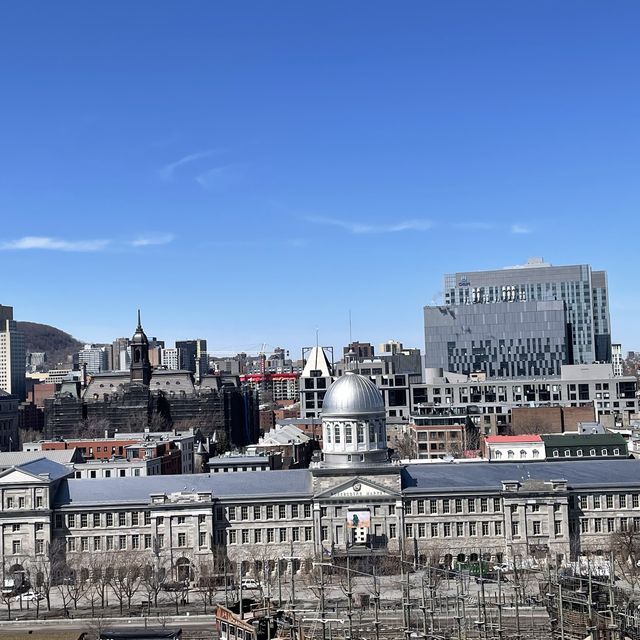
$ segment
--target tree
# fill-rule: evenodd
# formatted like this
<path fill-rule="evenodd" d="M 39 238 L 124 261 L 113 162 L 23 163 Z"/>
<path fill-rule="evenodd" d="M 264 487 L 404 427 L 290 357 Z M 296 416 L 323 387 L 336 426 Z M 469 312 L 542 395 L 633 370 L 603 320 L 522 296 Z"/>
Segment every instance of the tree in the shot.
<path fill-rule="evenodd" d="M 147 599 L 149 603 L 153 602 L 156 609 L 158 605 L 158 596 L 162 589 L 162 585 L 166 581 L 167 569 L 167 563 L 161 549 L 158 545 L 156 539 L 154 539 L 154 544 L 149 554 L 143 559 L 142 576 L 142 588 L 147 595 Z"/>
<path fill-rule="evenodd" d="M 142 586 L 142 569 L 139 554 L 119 551 L 116 556 L 112 565 L 113 569 L 109 576 L 109 583 L 119 603 L 120 613 L 122 615 L 125 600 L 129 609 L 131 606 L 131 601 L 133 597 Z"/>
<path fill-rule="evenodd" d="M 94 553 L 89 556 L 89 564 L 88 568 L 89 574 L 85 596 L 91 605 L 92 617 L 95 617 L 95 607 L 98 602 L 103 610 L 107 602 L 107 592 L 110 582 L 108 570 L 110 566 L 109 563 L 110 558 L 101 553 Z"/>
<path fill-rule="evenodd" d="M 613 554 L 614 566 L 616 570 L 634 590 L 640 585 L 640 530 L 634 527 L 629 527 L 625 530 L 619 530 L 609 536 L 610 545 L 610 550 Z"/>

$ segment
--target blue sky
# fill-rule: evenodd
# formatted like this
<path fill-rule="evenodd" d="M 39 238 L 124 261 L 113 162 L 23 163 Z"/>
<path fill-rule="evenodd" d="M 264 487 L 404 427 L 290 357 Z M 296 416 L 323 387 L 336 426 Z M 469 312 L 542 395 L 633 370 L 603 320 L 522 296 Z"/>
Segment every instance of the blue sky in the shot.
<path fill-rule="evenodd" d="M 338 347 L 349 341 L 348 316 L 351 308 L 354 338 L 376 343 L 393 338 L 423 348 L 422 306 L 440 298 L 443 273 L 514 265 L 535 254 L 554 264 L 588 263 L 609 273 L 613 337 L 626 349 L 639 348 L 635 249 L 640 228 L 639 5 L 636 1 L 448 1 L 196 2 L 21 2 L 4 2 L 0 24 L 2 103 L 0 162 L 0 303 L 14 305 L 17 318 L 53 324 L 87 341 L 107 341 L 133 332 L 138 305 L 148 333 L 169 340 L 205 336 L 211 351 L 257 350 L 261 343 L 286 346 L 295 354 L 320 333 L 320 342 Z"/>

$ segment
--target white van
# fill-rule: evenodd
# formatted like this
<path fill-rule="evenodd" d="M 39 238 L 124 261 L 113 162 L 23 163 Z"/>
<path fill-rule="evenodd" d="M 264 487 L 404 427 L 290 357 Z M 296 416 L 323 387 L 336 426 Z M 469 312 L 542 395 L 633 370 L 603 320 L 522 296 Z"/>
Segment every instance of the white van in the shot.
<path fill-rule="evenodd" d="M 241 585 L 242 589 L 252 590 L 255 589 L 259 589 L 260 587 L 259 583 L 254 579 L 252 578 L 243 578 L 241 581 Z"/>

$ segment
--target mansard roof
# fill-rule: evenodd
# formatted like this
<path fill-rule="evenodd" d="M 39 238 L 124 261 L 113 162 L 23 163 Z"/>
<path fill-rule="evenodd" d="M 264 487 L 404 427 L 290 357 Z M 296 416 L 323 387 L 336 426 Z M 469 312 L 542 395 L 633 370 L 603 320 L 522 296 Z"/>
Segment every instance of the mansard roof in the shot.
<path fill-rule="evenodd" d="M 537 480 L 541 481 L 566 480 L 568 488 L 573 490 L 623 487 L 640 491 L 640 461 L 632 459 L 621 460 L 576 460 L 564 462 L 534 462 L 514 463 L 502 462 L 480 463 L 432 463 L 407 465 L 403 471 L 403 485 L 405 493 L 424 493 L 431 490 L 440 491 L 457 491 L 470 493 L 491 491 L 496 492 L 502 490 L 502 481 L 516 481 Z"/>
<path fill-rule="evenodd" d="M 255 499 L 284 499 L 296 497 L 312 498 L 311 476 L 308 470 L 284 470 L 282 471 L 265 471 L 205 474 L 194 474 L 95 479 L 72 479 L 63 484 L 57 493 L 55 501 L 57 507 L 68 506 L 81 506 L 135 503 L 149 503 L 151 494 L 169 494 L 183 492 L 212 492 L 214 498 Z"/>

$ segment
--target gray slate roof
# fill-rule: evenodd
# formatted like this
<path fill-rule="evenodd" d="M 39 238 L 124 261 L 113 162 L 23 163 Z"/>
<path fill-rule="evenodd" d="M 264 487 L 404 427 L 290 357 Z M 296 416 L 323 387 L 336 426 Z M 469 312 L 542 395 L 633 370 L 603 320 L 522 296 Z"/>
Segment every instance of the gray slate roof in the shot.
<path fill-rule="evenodd" d="M 41 475 L 48 474 L 51 481 L 55 481 L 65 477 L 73 473 L 73 469 L 43 457 L 42 458 L 16 466 L 16 469 L 19 469 L 34 475 Z"/>
<path fill-rule="evenodd" d="M 198 492 L 211 491 L 216 498 L 237 498 L 276 499 L 297 496 L 311 497 L 311 476 L 308 470 L 285 470 L 283 471 L 264 471 L 216 474 L 195 474 L 95 479 L 70 479 L 60 487 L 55 499 L 55 506 L 74 505 L 100 505 L 118 503 L 148 503 L 150 495 L 156 493 Z"/>
<path fill-rule="evenodd" d="M 589 460 L 557 462 L 501 463 L 462 463 L 424 464 L 408 465 L 403 472 L 403 486 L 406 492 L 424 492 L 429 489 L 473 492 L 475 490 L 502 490 L 502 481 L 515 480 L 566 480 L 569 488 L 576 489 L 598 487 L 637 486 L 640 490 L 640 461 L 629 459 L 623 460 Z"/>
<path fill-rule="evenodd" d="M 14 466 L 18 466 L 42 458 L 46 458 L 60 464 L 71 464 L 76 455 L 77 449 L 73 448 L 72 449 L 41 451 L 27 451 L 5 452 L 0 452 L 0 471 Z"/>

